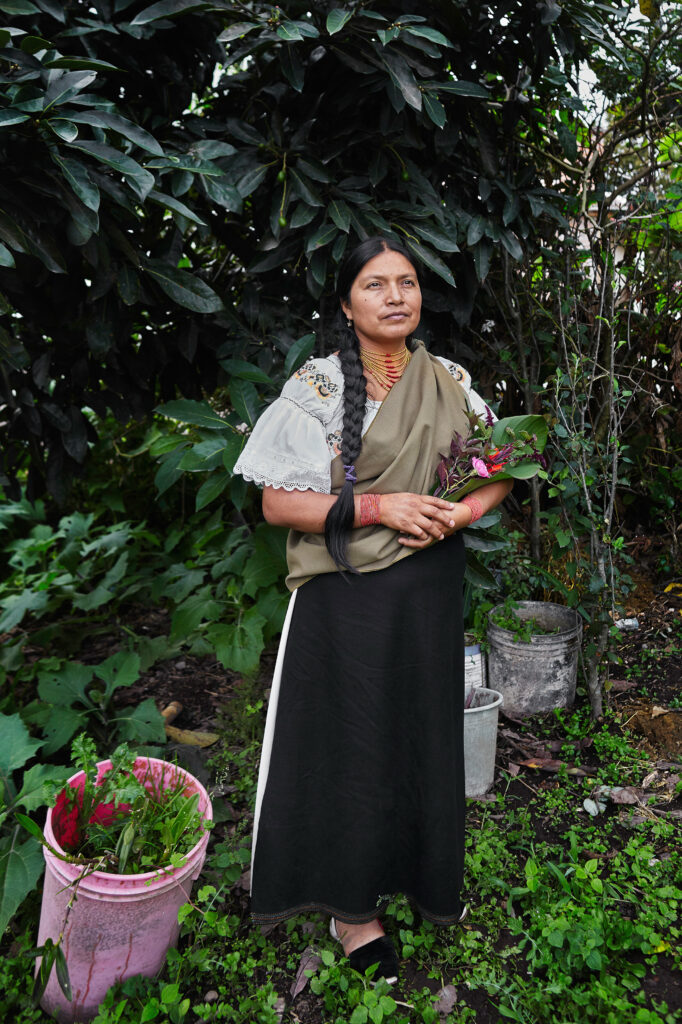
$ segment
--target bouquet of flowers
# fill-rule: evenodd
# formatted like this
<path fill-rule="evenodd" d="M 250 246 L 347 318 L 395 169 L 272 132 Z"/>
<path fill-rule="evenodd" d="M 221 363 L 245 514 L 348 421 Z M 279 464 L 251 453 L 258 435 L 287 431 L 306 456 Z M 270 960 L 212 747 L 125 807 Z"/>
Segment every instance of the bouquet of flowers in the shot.
<path fill-rule="evenodd" d="M 485 419 L 474 413 L 468 413 L 470 428 L 465 438 L 455 431 L 448 454 L 443 454 L 437 469 L 437 481 L 433 494 L 451 501 L 460 500 L 463 496 L 495 479 L 516 479 L 529 478 L 546 469 L 547 463 L 543 453 L 549 430 L 544 417 L 537 415 L 508 417 L 495 422 L 488 410 Z"/>

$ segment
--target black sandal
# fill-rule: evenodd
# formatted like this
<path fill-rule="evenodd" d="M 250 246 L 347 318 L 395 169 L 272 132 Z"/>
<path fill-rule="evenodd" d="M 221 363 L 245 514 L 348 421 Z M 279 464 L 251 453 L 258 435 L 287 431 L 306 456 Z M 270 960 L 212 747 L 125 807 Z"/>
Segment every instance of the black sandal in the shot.
<path fill-rule="evenodd" d="M 372 976 L 372 982 L 383 977 L 390 984 L 396 983 L 399 969 L 399 961 L 391 939 L 385 934 L 357 948 L 347 955 L 351 968 L 364 975 L 367 969 L 373 965 L 378 964 L 377 968 Z M 337 940 L 341 942 L 333 916 L 330 921 L 330 935 Z"/>

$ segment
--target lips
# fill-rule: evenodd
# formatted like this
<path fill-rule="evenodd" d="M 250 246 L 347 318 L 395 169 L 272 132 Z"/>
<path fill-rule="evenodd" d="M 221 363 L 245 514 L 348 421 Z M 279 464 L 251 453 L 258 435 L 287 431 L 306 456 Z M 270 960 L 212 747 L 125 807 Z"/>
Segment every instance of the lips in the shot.
<path fill-rule="evenodd" d="M 390 319 L 392 320 L 405 319 L 409 318 L 407 313 L 391 313 L 393 314 L 388 314 L 383 317 L 383 319 Z"/>

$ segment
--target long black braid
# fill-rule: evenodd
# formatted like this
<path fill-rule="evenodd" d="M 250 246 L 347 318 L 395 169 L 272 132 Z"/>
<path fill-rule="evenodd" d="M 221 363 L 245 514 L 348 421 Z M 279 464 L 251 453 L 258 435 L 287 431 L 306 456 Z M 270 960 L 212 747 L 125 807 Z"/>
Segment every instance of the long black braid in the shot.
<path fill-rule="evenodd" d="M 325 543 L 330 555 L 340 569 L 357 572 L 347 559 L 347 548 L 354 521 L 354 465 L 362 447 L 362 430 L 366 408 L 366 382 L 360 357 L 359 344 L 354 328 L 348 325 L 340 307 L 334 324 L 339 348 L 339 355 L 344 381 L 341 457 L 346 473 L 346 479 L 337 499 L 328 512 L 325 523 Z M 386 250 L 398 252 L 414 266 L 414 257 L 399 242 L 383 237 L 373 237 L 364 241 L 351 251 L 340 268 L 337 287 L 338 302 L 348 303 L 353 283 L 367 262 Z"/>

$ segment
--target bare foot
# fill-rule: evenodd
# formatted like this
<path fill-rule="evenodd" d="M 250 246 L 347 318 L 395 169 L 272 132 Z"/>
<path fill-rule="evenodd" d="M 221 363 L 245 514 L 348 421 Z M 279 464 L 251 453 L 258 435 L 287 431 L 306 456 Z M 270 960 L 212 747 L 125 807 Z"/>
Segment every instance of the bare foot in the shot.
<path fill-rule="evenodd" d="M 366 923 L 354 925 L 335 920 L 335 924 L 346 956 L 356 949 L 385 934 L 380 921 L 376 919 Z"/>

